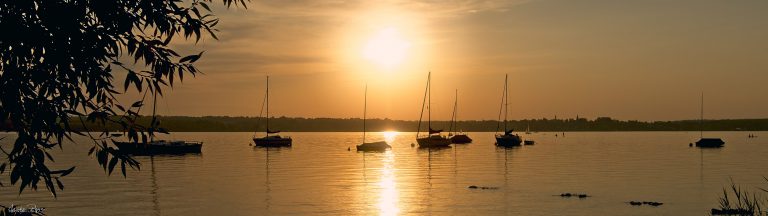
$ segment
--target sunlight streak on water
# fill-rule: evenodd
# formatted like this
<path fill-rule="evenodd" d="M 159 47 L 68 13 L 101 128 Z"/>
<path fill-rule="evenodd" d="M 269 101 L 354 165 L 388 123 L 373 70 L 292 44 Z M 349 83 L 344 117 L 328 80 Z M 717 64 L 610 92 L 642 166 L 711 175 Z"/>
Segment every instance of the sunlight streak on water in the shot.
<path fill-rule="evenodd" d="M 394 131 L 387 131 L 382 133 L 384 137 L 385 141 L 385 142 L 389 143 L 393 143 L 394 142 L 396 138 L 399 133 L 400 132 Z"/>
<path fill-rule="evenodd" d="M 380 215 L 396 215 L 399 213 L 398 202 L 398 191 L 397 186 L 395 181 L 394 154 L 392 151 L 387 151 L 384 155 L 381 180 L 379 184 L 381 188 L 380 200 L 378 205 L 380 210 Z M 390 136 L 384 135 L 388 137 Z"/>

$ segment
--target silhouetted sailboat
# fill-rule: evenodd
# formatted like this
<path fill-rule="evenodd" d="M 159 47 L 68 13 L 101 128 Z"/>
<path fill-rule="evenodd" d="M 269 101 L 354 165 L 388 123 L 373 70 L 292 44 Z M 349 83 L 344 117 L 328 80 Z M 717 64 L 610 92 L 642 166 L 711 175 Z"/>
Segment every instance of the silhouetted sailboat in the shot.
<path fill-rule="evenodd" d="M 535 143 L 535 141 L 530 139 L 527 139 L 523 141 L 523 144 L 526 145 L 534 145 Z M 528 123 L 525 134 L 531 134 L 530 130 L 530 126 Z"/>
<path fill-rule="evenodd" d="M 391 148 L 391 146 L 384 141 L 379 141 L 368 143 L 365 142 L 366 125 L 365 122 L 366 122 L 367 106 L 367 84 L 365 89 L 364 104 L 363 126 L 363 143 L 359 145 L 356 146 L 357 151 L 387 151 L 385 150 Z"/>
<path fill-rule="evenodd" d="M 457 91 L 459 90 L 456 90 L 454 107 L 452 117 L 449 135 L 451 142 L 455 144 L 462 144 L 471 143 L 472 139 L 466 134 L 462 132 L 461 131 L 457 132 L 457 104 L 458 106 L 457 97 Z"/>
<path fill-rule="evenodd" d="M 139 155 L 175 154 L 196 153 L 200 153 L 203 143 L 198 141 L 170 140 L 154 140 L 154 133 L 160 124 L 156 117 L 157 91 L 153 91 L 153 109 L 150 129 L 154 132 L 149 135 L 149 142 L 145 143 L 131 142 L 130 141 L 126 142 L 115 141 L 114 144 L 120 149 L 118 150 L 128 154 Z"/>
<path fill-rule="evenodd" d="M 704 96 L 702 92 L 701 99 L 701 104 L 700 125 L 700 140 L 695 143 L 696 147 L 711 148 L 715 148 L 722 147 L 726 143 L 720 138 L 704 138 L 703 135 L 703 120 L 704 100 Z"/>
<path fill-rule="evenodd" d="M 269 121 L 270 117 L 269 112 L 269 76 L 267 76 L 266 85 L 266 91 L 265 102 L 266 110 L 266 126 L 265 130 L 266 136 L 258 138 L 254 136 L 253 140 L 257 146 L 264 147 L 288 147 L 292 146 L 292 138 L 288 136 L 279 136 L 280 130 L 271 131 L 269 127 Z"/>
<path fill-rule="evenodd" d="M 495 134 L 496 144 L 498 146 L 508 147 L 515 146 L 521 146 L 522 140 L 520 136 L 516 134 L 513 134 L 513 129 L 508 130 L 507 126 L 508 106 L 508 75 L 505 75 L 505 82 L 503 95 L 502 100 L 502 107 L 504 110 L 504 134 L 498 134 L 498 130 L 499 128 L 497 124 L 497 134 Z M 500 114 L 501 116 L 501 109 Z"/>
<path fill-rule="evenodd" d="M 446 147 L 451 144 L 451 140 L 446 137 L 439 135 L 444 130 L 435 130 L 431 128 L 431 72 L 429 72 L 425 94 L 419 121 L 417 131 L 417 142 L 419 145 L 419 147 L 427 148 L 434 147 Z M 423 137 L 419 137 L 420 131 L 420 126 L 422 121 L 423 113 L 425 105 L 428 111 L 428 132 L 427 136 Z M 429 99 L 427 102 L 427 97 Z"/>

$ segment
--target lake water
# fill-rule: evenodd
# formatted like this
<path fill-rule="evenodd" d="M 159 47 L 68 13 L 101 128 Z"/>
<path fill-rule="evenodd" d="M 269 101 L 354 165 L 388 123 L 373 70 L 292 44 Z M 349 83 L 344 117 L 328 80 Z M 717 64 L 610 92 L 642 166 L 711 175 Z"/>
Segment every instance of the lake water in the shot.
<path fill-rule="evenodd" d="M 26 191 L 19 196 L 17 186 L 9 187 L 7 172 L 0 180 L 7 186 L 0 189 L 0 205 L 33 205 L 46 208 L 47 215 L 400 215 L 705 215 L 715 206 L 724 186 L 730 185 L 730 179 L 747 188 L 768 187 L 762 176 L 768 175 L 768 132 L 757 132 L 758 138 L 747 139 L 747 132 L 705 132 L 706 136 L 721 137 L 728 143 L 722 149 L 701 149 L 687 146 L 699 138 L 699 132 L 567 132 L 557 137 L 551 131 L 522 136 L 536 141 L 536 145 L 507 149 L 494 147 L 493 133 L 468 133 L 476 141 L 440 150 L 428 150 L 410 147 L 415 133 L 369 133 L 368 141 L 385 139 L 394 147 L 386 153 L 357 153 L 353 146 L 361 141 L 361 133 L 284 133 L 294 138 L 293 148 L 269 149 L 250 146 L 252 133 L 174 133 L 171 138 L 205 141 L 201 155 L 136 157 L 142 164 L 142 171 L 129 171 L 126 179 L 117 171 L 108 177 L 94 159 L 85 155 L 91 145 L 83 138 L 78 145 L 65 145 L 64 151 L 54 150 L 57 169 L 75 165 L 77 170 L 62 180 L 66 187 L 55 200 L 46 190 Z M 658 207 L 627 205 L 630 200 L 664 202 Z M 563 198 L 557 195 L 567 192 L 590 194 L 589 198 Z M 4 134 L 9 137 L 1 142 L 7 150 L 14 134 Z M 489 190 L 469 189 L 470 185 L 497 187 Z"/>

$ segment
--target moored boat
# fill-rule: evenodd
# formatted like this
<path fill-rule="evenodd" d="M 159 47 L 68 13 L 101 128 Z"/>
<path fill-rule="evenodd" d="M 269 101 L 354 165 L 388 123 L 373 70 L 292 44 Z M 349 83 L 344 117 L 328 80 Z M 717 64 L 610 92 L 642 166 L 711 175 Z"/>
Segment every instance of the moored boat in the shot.
<path fill-rule="evenodd" d="M 387 150 L 385 149 L 391 149 L 391 146 L 384 141 L 371 142 L 367 143 L 365 142 L 366 136 L 366 129 L 367 107 L 367 84 L 365 89 L 364 104 L 363 127 L 363 143 L 359 145 L 356 146 L 356 150 L 359 151 L 380 151 L 382 152 Z"/>
<path fill-rule="evenodd" d="M 508 123 L 507 117 L 508 115 L 508 95 L 509 97 L 508 88 L 508 75 L 505 75 L 505 82 L 503 95 L 502 100 L 502 105 L 504 117 L 503 123 L 504 127 L 504 134 L 495 134 L 496 144 L 498 146 L 505 147 L 509 147 L 520 146 L 522 142 L 522 138 L 518 135 L 513 133 L 515 129 L 508 129 L 507 123 Z M 497 132 L 500 127 L 501 126 L 497 125 Z M 500 117 L 501 115 L 501 110 L 500 111 Z"/>
<path fill-rule="evenodd" d="M 416 137 L 419 147 L 424 148 L 448 147 L 451 144 L 451 140 L 445 136 L 442 136 L 440 133 L 444 130 L 435 130 L 431 127 L 431 72 L 429 72 L 428 75 L 427 85 L 425 91 L 425 95 L 423 100 L 422 109 L 418 125 Z M 428 111 L 428 134 L 425 136 L 420 136 L 421 125 L 423 114 L 425 106 Z M 426 105 L 429 103 L 430 105 Z"/>
<path fill-rule="evenodd" d="M 203 142 L 195 141 L 173 140 L 154 140 L 154 133 L 149 133 L 149 141 L 145 143 L 126 141 L 115 141 L 113 142 L 118 149 L 120 151 L 127 154 L 138 155 L 147 155 L 172 154 L 201 153 Z M 157 132 L 156 128 L 159 127 L 160 123 L 156 116 L 157 91 L 153 91 L 153 108 L 152 112 L 151 129 Z"/>
<path fill-rule="evenodd" d="M 472 140 L 468 135 L 461 131 L 457 132 L 456 131 L 458 127 L 457 125 L 457 121 L 458 97 L 458 90 L 456 90 L 455 97 L 455 101 L 454 106 L 451 123 L 449 135 L 449 139 L 451 140 L 451 143 L 458 144 L 465 144 L 470 143 L 473 141 Z"/>
<path fill-rule="evenodd" d="M 261 147 L 292 147 L 292 138 L 289 136 L 282 136 L 278 134 L 282 131 L 277 130 L 273 131 L 269 129 L 269 121 L 270 117 L 269 112 L 269 76 L 267 76 L 266 83 L 266 94 L 265 98 L 266 114 L 266 128 L 265 133 L 267 134 L 263 137 L 255 137 L 255 133 L 253 139 L 256 146 Z"/>
<path fill-rule="evenodd" d="M 695 144 L 696 147 L 705 148 L 716 148 L 723 147 L 725 143 L 721 138 L 704 138 L 703 135 L 703 126 L 704 104 L 704 96 L 702 92 L 701 99 L 701 103 L 700 124 L 700 140 L 698 140 Z"/>
<path fill-rule="evenodd" d="M 118 147 L 119 150 L 129 154 L 138 155 L 146 155 L 169 154 L 201 153 L 202 142 L 194 141 L 170 140 L 158 140 L 145 143 L 125 142 L 121 142 L 117 141 L 113 143 Z"/>
<path fill-rule="evenodd" d="M 695 143 L 696 147 L 712 148 L 723 147 L 723 146 L 725 143 L 722 139 L 718 138 L 700 138 L 700 140 Z"/>

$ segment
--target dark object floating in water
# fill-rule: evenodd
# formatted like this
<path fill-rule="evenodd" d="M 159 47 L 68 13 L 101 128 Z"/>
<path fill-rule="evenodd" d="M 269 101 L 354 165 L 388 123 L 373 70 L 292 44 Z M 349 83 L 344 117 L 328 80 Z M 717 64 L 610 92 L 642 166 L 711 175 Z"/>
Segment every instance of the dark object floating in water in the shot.
<path fill-rule="evenodd" d="M 755 213 L 752 211 L 750 211 L 746 209 L 713 209 L 715 208 L 711 209 L 711 214 L 714 215 L 752 215 Z"/>
<path fill-rule="evenodd" d="M 525 140 L 524 143 L 526 145 L 533 145 L 536 143 L 532 140 Z"/>
<path fill-rule="evenodd" d="M 452 117 L 451 119 L 450 128 L 449 138 L 452 144 L 467 144 L 472 142 L 472 139 L 466 134 L 461 131 L 457 132 L 454 130 L 458 129 L 457 123 L 456 121 L 458 101 L 458 90 L 456 90 L 455 93 L 455 98 Z"/>
<path fill-rule="evenodd" d="M 570 193 L 561 193 L 560 196 L 563 197 L 574 197 L 585 198 L 590 197 L 590 196 L 586 194 Z"/>
<path fill-rule="evenodd" d="M 700 140 L 695 143 L 696 147 L 709 148 L 716 148 L 723 147 L 723 146 L 725 143 L 722 139 L 718 138 L 701 138 Z"/>
<path fill-rule="evenodd" d="M 157 140 L 146 143 L 122 142 L 117 141 L 113 143 L 118 147 L 119 151 L 123 152 L 127 154 L 138 155 L 146 155 L 169 154 L 201 153 L 202 142 L 192 141 L 175 141 Z"/>
<path fill-rule="evenodd" d="M 718 138 L 704 138 L 703 135 L 703 123 L 704 98 L 703 92 L 702 91 L 701 102 L 701 114 L 700 123 L 700 140 L 695 143 L 696 148 L 697 147 L 704 148 L 717 148 L 722 147 L 725 143 L 722 139 Z"/>
<path fill-rule="evenodd" d="M 480 186 L 472 185 L 467 188 L 472 189 L 481 189 L 485 190 L 494 189 L 498 189 L 498 187 L 494 187 Z"/>
<path fill-rule="evenodd" d="M 267 136 L 259 138 L 254 137 L 253 140 L 256 146 L 261 147 L 291 147 L 292 145 L 292 138 L 290 137 L 285 137 L 278 135 L 267 135 Z M 271 132 L 273 131 L 268 131 Z"/>
<path fill-rule="evenodd" d="M 350 151 L 351 151 L 351 148 L 349 146 L 347 150 Z"/>
<path fill-rule="evenodd" d="M 415 147 L 415 144 L 413 143 L 411 143 L 411 147 Z"/>
<path fill-rule="evenodd" d="M 369 142 L 365 142 L 366 134 L 366 127 L 365 125 L 367 117 L 366 118 L 367 110 L 367 85 L 366 83 L 365 94 L 364 108 L 363 123 L 363 143 L 359 145 L 356 146 L 356 150 L 365 152 L 366 151 L 372 151 L 383 152 L 392 147 L 389 145 L 384 141 Z"/>
<path fill-rule="evenodd" d="M 433 129 L 431 126 L 431 109 L 427 109 L 428 113 L 427 123 L 428 133 L 424 136 L 420 136 L 421 124 L 423 115 L 424 107 L 429 105 L 425 104 L 431 104 L 431 70 L 428 75 L 423 102 L 417 129 L 416 134 L 416 141 L 420 148 L 437 148 L 449 146 L 451 144 L 451 140 L 447 137 L 441 135 L 442 129 Z"/>
<path fill-rule="evenodd" d="M 386 149 L 390 149 L 392 147 L 389 145 L 384 141 L 380 141 L 378 142 L 364 143 L 360 145 L 357 145 L 357 151 L 386 151 Z"/>
<path fill-rule="evenodd" d="M 456 134 L 458 135 L 451 136 L 450 139 L 452 143 L 457 144 L 464 144 L 471 143 L 472 141 L 472 139 L 467 136 L 469 135 L 463 134 Z"/>
<path fill-rule="evenodd" d="M 267 76 L 266 83 L 266 95 L 264 103 L 264 106 L 266 106 L 266 113 L 267 119 L 266 117 L 265 137 L 255 137 L 255 133 L 252 139 L 257 147 L 292 147 L 292 138 L 288 136 L 281 136 L 278 134 L 282 131 L 278 130 L 270 130 L 269 123 L 269 80 L 269 76 Z"/>
<path fill-rule="evenodd" d="M 648 205 L 656 207 L 664 204 L 660 202 L 648 201 L 630 201 L 629 204 L 635 206 Z"/>

